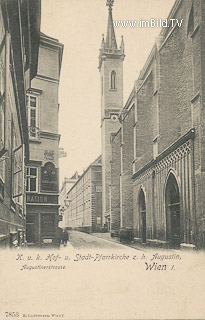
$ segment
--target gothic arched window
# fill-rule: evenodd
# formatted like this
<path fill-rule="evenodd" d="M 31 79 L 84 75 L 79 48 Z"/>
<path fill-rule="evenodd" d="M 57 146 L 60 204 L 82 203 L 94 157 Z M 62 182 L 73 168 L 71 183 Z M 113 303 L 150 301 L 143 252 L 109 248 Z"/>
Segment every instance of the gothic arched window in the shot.
<path fill-rule="evenodd" d="M 140 213 L 141 227 L 141 234 L 142 242 L 145 243 L 146 243 L 146 204 L 144 191 L 141 188 L 139 195 L 139 209 Z"/>
<path fill-rule="evenodd" d="M 114 90 L 116 89 L 116 72 L 113 70 L 111 73 L 111 89 Z"/>
<path fill-rule="evenodd" d="M 183 221 L 183 217 L 181 220 L 180 199 L 179 188 L 178 183 L 173 173 L 170 173 L 169 177 L 167 181 L 165 192 L 166 210 L 166 225 L 167 241 L 169 241 L 172 248 L 179 248 L 180 246 L 181 241 L 183 240 L 180 223 Z"/>

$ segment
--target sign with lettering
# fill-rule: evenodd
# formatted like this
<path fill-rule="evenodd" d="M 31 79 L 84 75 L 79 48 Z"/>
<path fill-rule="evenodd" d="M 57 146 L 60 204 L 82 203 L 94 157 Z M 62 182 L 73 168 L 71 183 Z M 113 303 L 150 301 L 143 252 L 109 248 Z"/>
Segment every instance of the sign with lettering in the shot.
<path fill-rule="evenodd" d="M 49 244 L 47 243 L 52 243 L 53 240 L 51 239 L 43 239 L 43 243 Z"/>
<path fill-rule="evenodd" d="M 41 191 L 44 192 L 44 191 L 47 192 L 49 191 L 58 192 L 58 169 L 56 168 L 55 167 L 53 163 L 49 162 L 47 162 L 41 169 Z"/>
<path fill-rule="evenodd" d="M 26 203 L 44 204 L 58 204 L 58 196 L 56 195 L 46 195 L 36 194 L 28 193 L 30 194 L 26 194 Z"/>

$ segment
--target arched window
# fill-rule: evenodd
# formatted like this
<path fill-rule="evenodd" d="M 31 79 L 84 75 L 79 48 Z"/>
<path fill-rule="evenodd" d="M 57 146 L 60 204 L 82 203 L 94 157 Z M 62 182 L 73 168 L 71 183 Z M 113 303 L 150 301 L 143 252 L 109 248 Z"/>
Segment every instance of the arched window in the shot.
<path fill-rule="evenodd" d="M 113 70 L 111 73 L 111 89 L 114 90 L 116 89 L 116 72 Z"/>
<path fill-rule="evenodd" d="M 139 207 L 141 223 L 141 232 L 142 242 L 145 243 L 146 243 L 146 207 L 144 191 L 141 188 L 139 195 Z"/>
<path fill-rule="evenodd" d="M 181 239 L 180 222 L 180 200 L 178 184 L 175 177 L 171 172 L 170 174 L 167 183 L 165 192 L 166 206 L 166 226 L 167 240 L 169 241 L 172 248 L 179 248 L 180 246 Z"/>

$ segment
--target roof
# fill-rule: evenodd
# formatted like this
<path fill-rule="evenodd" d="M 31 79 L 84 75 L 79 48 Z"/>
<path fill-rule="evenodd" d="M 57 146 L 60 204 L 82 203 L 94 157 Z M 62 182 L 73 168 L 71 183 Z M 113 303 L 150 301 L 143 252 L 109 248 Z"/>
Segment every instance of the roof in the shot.
<path fill-rule="evenodd" d="M 108 23 L 107 28 L 107 32 L 105 45 L 106 49 L 117 49 L 117 44 L 115 34 L 113 23 L 112 13 L 112 9 L 110 6 L 109 8 Z"/>

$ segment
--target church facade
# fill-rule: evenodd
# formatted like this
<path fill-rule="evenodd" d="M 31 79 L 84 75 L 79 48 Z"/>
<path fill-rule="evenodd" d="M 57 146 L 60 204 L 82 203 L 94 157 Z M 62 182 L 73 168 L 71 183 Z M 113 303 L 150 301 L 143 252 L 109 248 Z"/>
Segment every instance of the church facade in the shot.
<path fill-rule="evenodd" d="M 110 137 L 111 154 L 110 195 L 110 230 L 118 230 L 123 227 L 133 227 L 135 240 L 143 243 L 170 248 L 205 248 L 205 200 L 203 196 L 205 186 L 204 165 L 205 161 L 204 142 L 204 112 L 205 84 L 204 80 L 205 57 L 204 53 L 205 35 L 205 3 L 201 0 L 176 0 L 167 20 L 174 19 L 183 20 L 182 25 L 168 28 L 163 28 L 137 80 L 127 102 L 119 114 L 119 127 Z"/>

